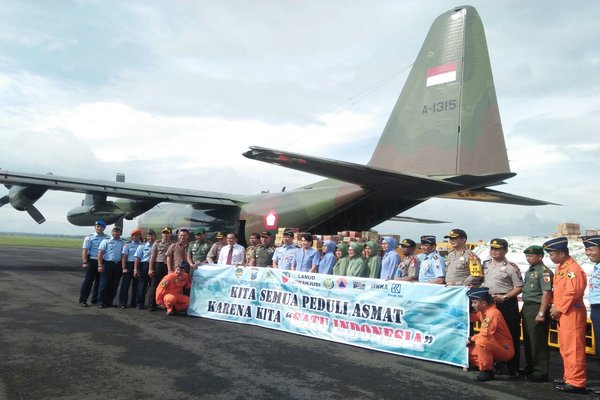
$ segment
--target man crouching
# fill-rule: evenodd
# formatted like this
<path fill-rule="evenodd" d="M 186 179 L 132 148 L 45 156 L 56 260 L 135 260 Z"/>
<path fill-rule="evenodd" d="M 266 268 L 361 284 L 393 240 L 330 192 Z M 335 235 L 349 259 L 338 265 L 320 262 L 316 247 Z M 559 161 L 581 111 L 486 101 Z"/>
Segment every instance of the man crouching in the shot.
<path fill-rule="evenodd" d="M 469 347 L 469 359 L 470 363 L 478 366 L 480 371 L 474 379 L 478 381 L 488 381 L 494 379 L 494 374 L 493 369 L 494 361 L 503 362 L 510 360 L 514 354 L 514 350 L 512 338 L 505 321 L 501 313 L 496 307 L 494 300 L 489 293 L 489 289 L 485 287 L 471 289 L 468 294 L 472 306 L 476 313 L 474 316 L 480 321 L 480 332 L 467 340 L 467 347 Z"/>
<path fill-rule="evenodd" d="M 189 296 L 183 294 L 183 289 L 190 289 L 191 285 L 189 276 L 186 272 L 187 264 L 183 263 L 178 265 L 174 272 L 170 273 L 163 278 L 156 289 L 156 303 L 160 306 L 164 305 L 166 309 L 166 314 L 169 316 L 173 316 L 175 311 L 180 312 L 186 312 L 189 305 Z"/>

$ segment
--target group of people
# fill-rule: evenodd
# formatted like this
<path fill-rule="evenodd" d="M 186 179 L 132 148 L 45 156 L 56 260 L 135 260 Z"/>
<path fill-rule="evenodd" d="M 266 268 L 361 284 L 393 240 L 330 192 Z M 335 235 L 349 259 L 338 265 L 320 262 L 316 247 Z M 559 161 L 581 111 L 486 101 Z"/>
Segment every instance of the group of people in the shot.
<path fill-rule="evenodd" d="M 142 241 L 140 229 L 133 230 L 128 244 L 121 237 L 121 228 L 113 228 L 110 236 L 104 233 L 105 221 L 96 221 L 95 232 L 84 239 L 82 253 L 85 276 L 78 301 L 85 307 L 91 292 L 91 302 L 101 308 L 112 307 L 118 290 L 118 306 L 154 310 L 160 307 L 166 309 L 167 315 L 186 310 L 189 304 L 190 272 L 205 264 L 257 266 L 316 273 L 470 287 L 469 295 L 473 310 L 472 317 L 480 320 L 480 331 L 468 339 L 470 362 L 479 369 L 478 381 L 493 380 L 499 365 L 506 365 L 505 373 L 511 376 L 525 375 L 529 381 L 547 381 L 549 353 L 547 341 L 550 318 L 558 321 L 559 346 L 564 365 L 564 378 L 554 380 L 555 388 L 564 392 L 585 392 L 585 347 L 586 311 L 583 301 L 583 294 L 588 281 L 585 273 L 569 254 L 567 238 L 555 238 L 539 246 L 531 246 L 524 250 L 530 267 L 523 277 L 517 265 L 507 260 L 508 242 L 500 238 L 490 240 L 490 258 L 483 261 L 467 247 L 467 233 L 461 229 L 453 229 L 445 237 L 453 248 L 445 259 L 436 250 L 436 237 L 429 235 L 420 236 L 420 254 L 416 254 L 417 243 L 410 239 L 398 240 L 387 236 L 378 241 L 339 243 L 329 240 L 323 241 L 320 251 L 313 247 L 313 236 L 308 233 L 298 234 L 298 246 L 294 242 L 295 232 L 283 231 L 280 246 L 274 247 L 271 232 L 252 233 L 247 248 L 237 244 L 237 234 L 217 232 L 214 243 L 207 241 L 205 228 L 195 229 L 193 242 L 187 229 L 178 229 L 176 242 L 172 242 L 172 230 L 167 227 L 162 230 L 160 241 L 153 230 L 148 231 L 146 241 Z M 595 266 L 589 281 L 592 319 L 597 339 L 600 325 L 600 236 L 584 237 L 586 253 Z M 519 370 L 521 325 L 523 330 L 526 367 Z M 543 262 L 544 250 L 557 266 L 554 274 Z M 523 306 L 520 311 L 517 297 L 522 294 Z"/>

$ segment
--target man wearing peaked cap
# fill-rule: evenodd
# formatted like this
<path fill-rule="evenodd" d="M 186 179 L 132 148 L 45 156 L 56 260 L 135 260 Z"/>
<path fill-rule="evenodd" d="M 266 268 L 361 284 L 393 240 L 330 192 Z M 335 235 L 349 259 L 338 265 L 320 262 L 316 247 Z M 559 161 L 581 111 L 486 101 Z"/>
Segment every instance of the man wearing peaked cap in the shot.
<path fill-rule="evenodd" d="M 418 280 L 420 261 L 414 254 L 416 250 L 416 243 L 410 239 L 404 239 L 400 244 L 400 250 L 404 258 L 401 261 L 394 276 L 394 280 L 397 280 L 413 282 Z"/>
<path fill-rule="evenodd" d="M 591 317 L 594 331 L 594 335 L 597 343 L 596 348 L 597 354 L 600 354 L 600 327 L 600 235 L 596 235 L 594 236 L 588 236 L 583 238 L 583 243 L 585 247 L 586 254 L 590 261 L 594 266 L 592 273 L 589 279 L 589 286 L 588 299 L 590 303 L 591 311 Z"/>
<path fill-rule="evenodd" d="M 513 340 L 506 323 L 502 315 L 497 308 L 492 298 L 489 293 L 489 289 L 485 287 L 473 288 L 468 292 L 468 296 L 480 322 L 480 332 L 467 340 L 467 346 L 469 349 L 469 363 L 476 365 L 481 372 L 474 378 L 478 381 L 488 381 L 494 379 L 494 375 L 493 368 L 494 362 L 503 362 L 512 358 L 514 354 Z"/>
<path fill-rule="evenodd" d="M 484 279 L 483 285 L 489 288 L 498 310 L 501 312 L 513 338 L 514 356 L 505 364 L 508 368 L 508 375 L 514 377 L 518 375 L 519 368 L 520 346 L 520 318 L 517 297 L 521 292 L 523 285 L 522 275 L 518 266 L 505 258 L 508 251 L 508 243 L 505 239 L 495 238 L 490 241 L 490 258 L 483 261 L 482 264 Z"/>
<path fill-rule="evenodd" d="M 169 227 L 164 227 L 161 231 L 161 240 L 154 242 L 151 253 L 148 269 L 148 275 L 151 280 L 148 292 L 148 299 L 149 311 L 155 311 L 157 307 L 155 298 L 156 290 L 163 277 L 167 275 L 168 269 L 166 262 L 167 259 L 166 254 L 172 243 L 172 239 L 171 235 L 172 231 Z"/>
<path fill-rule="evenodd" d="M 285 231 L 282 235 L 282 244 L 278 247 L 275 250 L 272 257 L 272 264 L 274 268 L 278 268 L 288 270 L 290 270 L 292 266 L 296 252 L 296 246 L 293 242 L 294 233 L 290 231 Z"/>
<path fill-rule="evenodd" d="M 445 236 L 449 241 L 452 248 L 447 257 L 446 262 L 447 267 L 446 274 L 446 284 L 449 286 L 479 286 L 484 278 L 481 269 L 481 262 L 478 256 L 471 252 L 467 247 L 467 235 L 465 231 L 460 229 L 453 229 Z"/>
<path fill-rule="evenodd" d="M 445 279 L 446 265 L 444 259 L 436 252 L 436 237 L 434 236 L 425 235 L 420 237 L 421 243 L 421 248 L 423 255 L 419 269 L 419 276 L 418 281 L 426 283 L 443 284 L 445 283 Z"/>
<path fill-rule="evenodd" d="M 219 254 L 226 242 L 226 238 L 224 232 L 217 232 L 215 236 L 215 241 L 207 254 L 206 261 L 211 264 L 216 264 L 218 260 Z"/>
<path fill-rule="evenodd" d="M 521 372 L 527 376 L 527 380 L 537 382 L 546 381 L 548 376 L 549 350 L 547 342 L 550 318 L 548 313 L 552 295 L 552 287 L 553 273 L 543 262 L 544 252 L 542 246 L 533 245 L 526 248 L 524 252 L 527 261 L 530 266 L 525 275 L 522 293 L 523 305 L 521 311 L 521 319 L 526 365 Z"/>
<path fill-rule="evenodd" d="M 550 316 L 557 321 L 559 347 L 564 369 L 563 378 L 554 380 L 556 390 L 573 393 L 586 393 L 586 375 L 585 364 L 586 360 L 585 345 L 586 318 L 587 314 L 583 299 L 587 278 L 582 268 L 569 254 L 567 237 L 558 237 L 547 241 L 542 246 L 556 266 L 554 280 L 553 304 L 550 310 Z"/>

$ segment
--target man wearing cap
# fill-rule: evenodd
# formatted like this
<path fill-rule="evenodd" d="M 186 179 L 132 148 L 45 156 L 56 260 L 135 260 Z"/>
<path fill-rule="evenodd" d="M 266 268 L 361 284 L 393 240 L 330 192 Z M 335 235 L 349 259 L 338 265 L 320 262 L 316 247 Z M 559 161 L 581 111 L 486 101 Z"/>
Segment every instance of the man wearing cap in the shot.
<path fill-rule="evenodd" d="M 421 236 L 421 248 L 423 256 L 420 264 L 418 281 L 422 283 L 445 284 L 445 275 L 446 265 L 444 259 L 436 252 L 436 236 L 427 235 L 425 236 Z"/>
<path fill-rule="evenodd" d="M 260 244 L 256 247 L 255 256 L 250 265 L 254 266 L 263 267 L 272 267 L 273 259 L 273 255 L 275 251 L 275 247 L 271 243 L 271 238 L 272 236 L 270 232 L 266 231 L 260 234 Z"/>
<path fill-rule="evenodd" d="M 596 342 L 596 350 L 597 354 L 600 354 L 600 277 L 600 235 L 596 235 L 594 236 L 588 236 L 583 238 L 583 242 L 586 254 L 590 261 L 594 266 L 591 276 L 589 278 L 589 286 L 588 299 L 590 303 L 592 323 Z"/>
<path fill-rule="evenodd" d="M 490 258 L 483 261 L 482 265 L 484 277 L 483 285 L 487 287 L 495 302 L 498 309 L 502 314 L 513 338 L 514 357 L 507 362 L 508 370 L 508 374 L 514 378 L 518 375 L 519 368 L 520 346 L 520 320 L 517 296 L 521 293 L 523 285 L 523 280 L 520 270 L 517 265 L 507 260 L 506 255 L 508 251 L 508 243 L 505 239 L 495 238 L 490 243 Z"/>
<path fill-rule="evenodd" d="M 494 301 L 489 293 L 489 289 L 485 287 L 472 288 L 467 294 L 476 313 L 473 317 L 480 321 L 480 329 L 479 333 L 470 337 L 467 341 L 467 346 L 469 349 L 469 359 L 470 363 L 475 364 L 481 372 L 474 378 L 478 381 L 488 381 L 494 379 L 494 373 L 493 369 L 494 361 L 503 362 L 512 358 L 514 354 L 514 347 L 512 338 L 507 325 L 501 313 L 497 308 Z"/>
<path fill-rule="evenodd" d="M 586 344 L 585 340 L 587 312 L 583 301 L 583 297 L 587 282 L 586 274 L 580 266 L 569 254 L 567 237 L 558 237 L 544 243 L 543 248 L 548 254 L 552 262 L 556 264 L 554 279 L 553 305 L 550 310 L 550 317 L 557 321 L 559 349 L 563 362 L 563 379 L 554 379 L 554 386 L 556 390 L 572 393 L 586 393 L 586 374 L 585 365 L 586 359 L 585 348 Z"/>
<path fill-rule="evenodd" d="M 167 275 L 168 271 L 166 263 L 166 253 L 172 243 L 171 236 L 171 228 L 166 227 L 161 230 L 161 240 L 154 243 L 151 254 L 149 265 L 148 275 L 151 279 L 150 288 L 148 292 L 148 299 L 149 311 L 153 311 L 157 309 L 155 299 L 156 289 L 163 277 Z"/>
<path fill-rule="evenodd" d="M 138 309 L 143 309 L 145 304 L 145 298 L 146 298 L 149 281 L 149 277 L 148 273 L 149 267 L 149 263 L 153 246 L 156 240 L 156 232 L 150 228 L 147 234 L 146 243 L 138 247 L 135 254 L 134 267 L 134 274 L 138 279 L 138 283 L 136 303 Z"/>
<path fill-rule="evenodd" d="M 552 287 L 553 273 L 543 262 L 544 251 L 541 246 L 533 245 L 523 250 L 530 267 L 526 273 L 522 293 L 523 306 L 521 312 L 521 321 L 526 364 L 525 368 L 520 372 L 527 376 L 528 380 L 536 382 L 546 381 L 548 375 L 549 353 L 548 341 L 549 319 L 548 311 L 552 296 Z"/>
<path fill-rule="evenodd" d="M 416 250 L 416 243 L 410 239 L 404 239 L 400 244 L 400 249 L 403 256 L 404 257 L 400 263 L 394 275 L 394 280 L 413 282 L 418 280 L 420 261 L 414 254 Z"/>
<path fill-rule="evenodd" d="M 206 259 L 208 263 L 212 264 L 216 264 L 218 260 L 219 254 L 226 241 L 225 234 L 222 232 L 217 232 L 215 236 L 215 241 L 207 254 L 207 258 Z"/>
<path fill-rule="evenodd" d="M 461 229 L 453 229 L 444 237 L 448 239 L 452 249 L 449 253 L 446 260 L 447 267 L 446 274 L 446 284 L 449 286 L 479 286 L 483 279 L 483 275 L 481 267 L 481 262 L 478 256 L 476 255 L 467 248 L 467 235 L 465 231 Z"/>
<path fill-rule="evenodd" d="M 98 250 L 98 270 L 101 274 L 99 288 L 98 300 L 100 308 L 112 307 L 114 298 L 115 298 L 122 273 L 122 252 L 125 242 L 121 237 L 121 227 L 115 226 L 112 230 L 112 238 L 103 240 L 100 244 Z"/>
<path fill-rule="evenodd" d="M 167 267 L 169 273 L 175 272 L 176 267 L 182 265 L 186 266 L 186 272 L 190 271 L 189 270 L 189 266 L 187 263 L 187 257 L 189 242 L 189 230 L 183 228 L 178 230 L 177 238 L 178 240 L 170 246 L 166 253 L 166 257 Z"/>
<path fill-rule="evenodd" d="M 282 235 L 282 245 L 276 248 L 272 258 L 273 264 L 273 268 L 278 268 L 287 270 L 291 269 L 293 263 L 296 250 L 296 246 L 293 242 L 294 233 L 290 231 L 285 231 Z"/>
<path fill-rule="evenodd" d="M 245 265 L 250 266 L 254 265 L 255 259 L 256 250 L 260 243 L 260 233 L 251 233 L 249 241 L 251 243 L 246 247 L 245 252 Z"/>
<path fill-rule="evenodd" d="M 142 246 L 141 237 L 141 229 L 136 229 L 131 232 L 131 238 L 130 242 L 125 244 L 122 251 L 122 271 L 121 286 L 119 292 L 119 306 L 122 308 L 127 308 L 129 289 L 131 285 L 131 297 L 130 306 L 135 307 L 136 303 L 138 283 L 138 278 L 134 274 L 134 270 L 135 254 L 139 246 Z"/>
<path fill-rule="evenodd" d="M 106 224 L 103 220 L 95 221 L 95 233 L 85 236 L 82 247 L 82 258 L 83 260 L 82 267 L 85 271 L 85 276 L 80 291 L 79 303 L 84 307 L 87 307 L 87 300 L 91 291 L 92 293 L 91 303 L 96 305 L 98 298 L 98 291 L 100 278 L 98 271 L 98 248 L 101 242 L 105 239 L 109 239 L 111 237 L 103 232 L 106 228 Z"/>
<path fill-rule="evenodd" d="M 226 236 L 227 245 L 223 246 L 219 254 L 218 264 L 225 265 L 230 265 L 234 266 L 243 265 L 245 261 L 245 248 L 237 243 L 237 234 L 230 232 Z"/>
<path fill-rule="evenodd" d="M 156 291 L 156 304 L 165 307 L 167 316 L 172 316 L 176 312 L 185 312 L 189 305 L 189 296 L 184 294 L 184 289 L 190 290 L 191 284 L 188 274 L 185 272 L 187 268 L 187 263 L 184 262 L 175 268 L 174 272 L 167 274 L 161 281 Z"/>
<path fill-rule="evenodd" d="M 191 266 L 192 270 L 197 269 L 198 265 L 206 262 L 207 255 L 212 245 L 206 240 L 206 232 L 205 228 L 199 228 L 194 231 L 196 240 L 188 246 L 187 263 Z M 193 274 L 189 276 L 192 278 Z"/>

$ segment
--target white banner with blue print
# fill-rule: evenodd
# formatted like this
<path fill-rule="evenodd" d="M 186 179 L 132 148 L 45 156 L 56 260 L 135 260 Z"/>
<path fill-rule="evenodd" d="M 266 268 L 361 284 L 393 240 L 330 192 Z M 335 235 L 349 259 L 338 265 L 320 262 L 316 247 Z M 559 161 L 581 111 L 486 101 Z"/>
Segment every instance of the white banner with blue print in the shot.
<path fill-rule="evenodd" d="M 395 354 L 460 366 L 468 366 L 468 351 L 465 345 L 469 330 L 469 306 L 466 287 L 446 287 L 442 285 L 414 283 L 316 274 L 267 268 L 213 265 L 203 266 L 196 270 L 193 278 L 188 315 L 246 324 L 250 324 Z"/>

